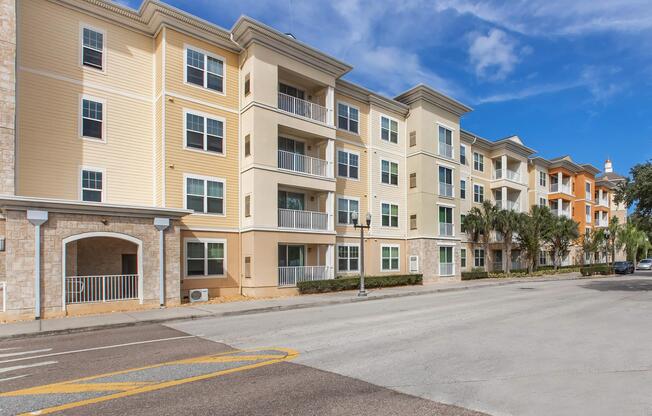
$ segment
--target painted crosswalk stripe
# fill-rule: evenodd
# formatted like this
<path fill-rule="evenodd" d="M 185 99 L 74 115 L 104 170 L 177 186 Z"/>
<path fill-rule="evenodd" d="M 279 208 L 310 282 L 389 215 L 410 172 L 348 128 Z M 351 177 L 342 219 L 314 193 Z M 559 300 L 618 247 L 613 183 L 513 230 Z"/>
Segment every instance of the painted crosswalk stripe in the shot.
<path fill-rule="evenodd" d="M 0 358 L 6 358 L 10 357 L 23 355 L 34 354 L 42 353 L 52 351 L 52 348 L 46 348 L 48 349 L 33 350 L 29 351 L 25 351 L 10 353 L 0 354 Z"/>
<path fill-rule="evenodd" d="M 43 362 L 40 362 L 32 364 L 14 366 L 10 367 L 0 368 L 0 373 L 5 373 L 20 370 L 22 369 L 36 367 L 49 365 L 58 363 L 58 361 L 47 361 Z"/>

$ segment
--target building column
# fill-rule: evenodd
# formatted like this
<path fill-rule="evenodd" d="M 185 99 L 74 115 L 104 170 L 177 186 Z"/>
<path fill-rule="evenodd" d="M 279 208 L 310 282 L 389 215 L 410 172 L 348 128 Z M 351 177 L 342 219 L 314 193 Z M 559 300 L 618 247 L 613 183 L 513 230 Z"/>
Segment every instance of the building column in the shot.
<path fill-rule="evenodd" d="M 164 231 L 169 227 L 170 223 L 170 218 L 160 218 L 158 217 L 154 219 L 154 224 L 155 228 L 159 231 L 159 290 L 160 308 L 165 306 L 165 239 Z M 139 277 L 143 279 L 144 275 Z"/>
<path fill-rule="evenodd" d="M 328 274 L 327 278 L 332 279 L 335 277 L 334 271 L 335 257 L 335 246 L 336 245 L 332 244 L 327 245 L 325 260 L 325 264 L 327 267 L 327 274 Z"/>
<path fill-rule="evenodd" d="M 325 149 L 327 165 L 326 174 L 329 178 L 334 178 L 335 176 L 334 172 L 335 170 L 336 157 L 335 150 L 335 139 L 329 139 L 326 145 L 326 151 Z"/>
<path fill-rule="evenodd" d="M 327 124 L 331 126 L 335 126 L 334 120 L 335 120 L 334 116 L 335 110 L 335 91 L 333 86 L 328 86 L 326 93 L 326 108 L 328 109 L 327 114 Z"/>
<path fill-rule="evenodd" d="M 336 211 L 335 208 L 335 192 L 328 192 L 326 200 L 326 212 L 328 216 L 328 222 L 327 227 L 328 231 L 334 231 L 334 222 L 335 224 L 334 216 Z"/>
<path fill-rule="evenodd" d="M 41 278 L 41 225 L 48 221 L 48 211 L 32 210 L 27 210 L 27 218 L 30 223 L 35 226 L 34 251 L 35 249 L 34 262 L 34 310 L 35 320 L 39 320 L 41 317 L 41 296 L 40 292 Z M 65 290 L 65 286 L 61 290 Z"/>
<path fill-rule="evenodd" d="M 501 189 L 501 199 L 502 209 L 507 209 L 507 187 L 505 186 L 504 185 Z"/>
<path fill-rule="evenodd" d="M 502 175 L 502 179 L 507 178 L 507 156 L 505 155 L 501 155 L 501 161 Z"/>
<path fill-rule="evenodd" d="M 558 201 L 557 206 L 557 212 L 558 216 L 560 216 L 562 215 L 563 207 L 563 201 L 560 197 L 557 201 Z"/>
<path fill-rule="evenodd" d="M 563 175 L 561 171 L 557 173 L 558 179 L 558 187 L 559 187 L 558 191 L 561 192 L 562 192 L 563 182 Z"/>

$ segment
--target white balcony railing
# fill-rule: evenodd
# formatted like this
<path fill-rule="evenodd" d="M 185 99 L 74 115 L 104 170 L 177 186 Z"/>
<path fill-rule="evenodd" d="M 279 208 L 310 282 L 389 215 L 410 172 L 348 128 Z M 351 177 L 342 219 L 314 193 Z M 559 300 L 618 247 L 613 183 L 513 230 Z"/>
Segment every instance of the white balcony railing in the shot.
<path fill-rule="evenodd" d="M 329 162 L 325 160 L 320 159 L 300 154 L 281 150 L 278 150 L 278 167 L 281 169 L 293 171 L 321 177 L 328 177 L 330 174 L 328 167 L 329 167 Z"/>
<path fill-rule="evenodd" d="M 493 179 L 507 179 L 516 182 L 520 182 L 520 174 L 519 172 L 507 169 L 497 169 L 494 171 L 494 175 Z"/>
<path fill-rule="evenodd" d="M 503 204 L 502 200 L 497 200 L 496 202 L 496 206 L 498 209 L 513 210 L 518 210 L 519 206 L 518 201 L 515 201 L 507 200 L 505 204 Z"/>
<path fill-rule="evenodd" d="M 72 276 L 66 277 L 66 304 L 91 303 L 104 302 L 139 299 L 139 274 L 131 274 L 129 275 L 110 275 L 88 276 Z"/>
<path fill-rule="evenodd" d="M 439 268 L 440 276 L 450 276 L 454 274 L 454 264 L 452 263 L 440 263 Z"/>
<path fill-rule="evenodd" d="M 454 231 L 454 227 L 452 223 L 440 223 L 439 226 L 439 235 L 442 236 L 453 236 Z"/>
<path fill-rule="evenodd" d="M 563 183 L 560 187 L 558 183 L 553 183 L 550 188 L 550 192 L 559 192 L 571 195 L 570 185 L 563 185 Z"/>
<path fill-rule="evenodd" d="M 453 146 L 445 143 L 439 142 L 439 155 L 443 157 L 449 158 L 453 158 Z"/>
<path fill-rule="evenodd" d="M 439 194 L 440 196 L 453 197 L 453 185 L 442 182 L 440 182 L 439 185 Z"/>
<path fill-rule="evenodd" d="M 599 198 L 595 201 L 599 206 L 609 207 L 609 202 L 607 198 Z"/>
<path fill-rule="evenodd" d="M 329 109 L 318 104 L 305 100 L 301 99 L 279 92 L 278 95 L 278 107 L 279 109 L 296 115 L 323 123 L 327 123 Z"/>
<path fill-rule="evenodd" d="M 328 214 L 326 213 L 300 210 L 286 209 L 278 209 L 278 226 L 284 228 L 315 230 L 328 230 Z"/>
<path fill-rule="evenodd" d="M 297 283 L 304 281 L 308 281 L 332 279 L 333 275 L 331 272 L 332 268 L 327 266 L 296 266 L 292 267 L 278 267 L 278 287 L 287 287 L 296 286 Z"/>

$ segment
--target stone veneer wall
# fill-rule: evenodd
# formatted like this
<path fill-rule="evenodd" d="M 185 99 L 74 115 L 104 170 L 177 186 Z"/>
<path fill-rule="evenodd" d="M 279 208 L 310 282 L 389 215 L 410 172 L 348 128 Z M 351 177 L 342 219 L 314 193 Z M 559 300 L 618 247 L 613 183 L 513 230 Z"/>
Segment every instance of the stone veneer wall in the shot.
<path fill-rule="evenodd" d="M 16 33 L 15 0 L 0 0 L 0 194 L 15 194 L 15 87 Z"/>
<path fill-rule="evenodd" d="M 419 255 L 419 272 L 423 274 L 424 281 L 451 280 L 459 280 L 461 277 L 460 252 L 460 246 L 458 242 L 453 248 L 453 252 L 455 268 L 455 276 L 439 277 L 439 249 L 438 240 L 434 239 L 422 239 L 415 239 L 407 240 L 408 255 Z M 467 253 L 467 263 L 468 261 L 468 251 Z"/>
<path fill-rule="evenodd" d="M 43 317 L 62 316 L 62 240 L 67 237 L 89 232 L 112 232 L 126 234 L 142 241 L 143 258 L 138 260 L 143 263 L 143 296 L 145 304 L 158 305 L 159 293 L 159 234 L 153 224 L 153 218 L 137 218 L 59 213 L 50 212 L 48 221 L 42 226 L 41 303 Z M 34 226 L 27 221 L 25 211 L 7 210 L 6 221 L 6 252 L 5 261 L 8 298 L 6 320 L 34 317 Z M 180 232 L 178 224 L 174 222 L 165 233 L 166 261 L 166 302 L 170 305 L 180 304 Z M 108 220 L 106 226 L 101 220 Z"/>

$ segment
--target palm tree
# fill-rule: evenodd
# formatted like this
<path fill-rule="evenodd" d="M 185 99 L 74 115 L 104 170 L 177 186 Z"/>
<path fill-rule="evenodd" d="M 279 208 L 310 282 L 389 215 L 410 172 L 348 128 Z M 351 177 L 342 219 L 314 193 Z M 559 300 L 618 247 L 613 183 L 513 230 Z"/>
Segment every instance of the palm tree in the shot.
<path fill-rule="evenodd" d="M 608 255 L 610 255 L 610 261 L 608 261 L 612 267 L 615 260 L 616 240 L 620 229 L 622 228 L 619 222 L 618 217 L 614 216 L 610 219 L 607 230 L 608 232 L 606 236 L 606 247 Z"/>
<path fill-rule="evenodd" d="M 571 244 L 579 237 L 579 232 L 578 223 L 568 217 L 562 216 L 554 217 L 551 223 L 550 231 L 545 240 L 552 248 L 551 254 L 555 271 L 561 264 L 562 259 L 569 253 Z"/>
<path fill-rule="evenodd" d="M 595 253 L 597 252 L 603 247 L 605 239 L 605 235 L 603 230 L 598 230 L 590 229 L 582 236 L 581 245 L 585 262 L 588 254 L 589 264 L 593 264 L 595 259 Z"/>
<path fill-rule="evenodd" d="M 544 206 L 533 206 L 529 214 L 524 213 L 520 214 L 519 226 L 517 240 L 521 248 L 525 252 L 528 262 L 528 270 L 531 274 L 534 269 L 538 267 L 539 255 L 541 248 L 542 242 L 546 240 L 550 231 L 551 225 L 553 218 L 549 208 Z"/>
<path fill-rule="evenodd" d="M 485 271 L 489 271 L 490 257 L 490 249 L 489 249 L 491 233 L 494 230 L 497 210 L 495 206 L 489 201 L 484 201 L 480 208 L 474 206 L 465 217 L 464 222 L 464 226 L 472 241 L 477 244 L 481 240 L 484 248 L 485 256 L 485 263 L 484 265 Z"/>
<path fill-rule="evenodd" d="M 638 253 L 642 249 L 647 251 L 650 247 L 650 243 L 648 239 L 647 235 L 644 231 L 640 230 L 634 225 L 632 223 L 628 222 L 625 226 L 620 228 L 616 238 L 616 244 L 619 250 L 624 247 L 627 255 L 627 259 L 636 263 L 638 260 Z"/>
<path fill-rule="evenodd" d="M 520 217 L 514 210 L 501 210 L 497 212 L 495 220 L 495 229 L 503 235 L 503 241 L 506 260 L 506 264 L 505 271 L 508 277 L 510 275 L 511 267 L 511 254 L 514 235 L 519 228 L 520 222 Z"/>

